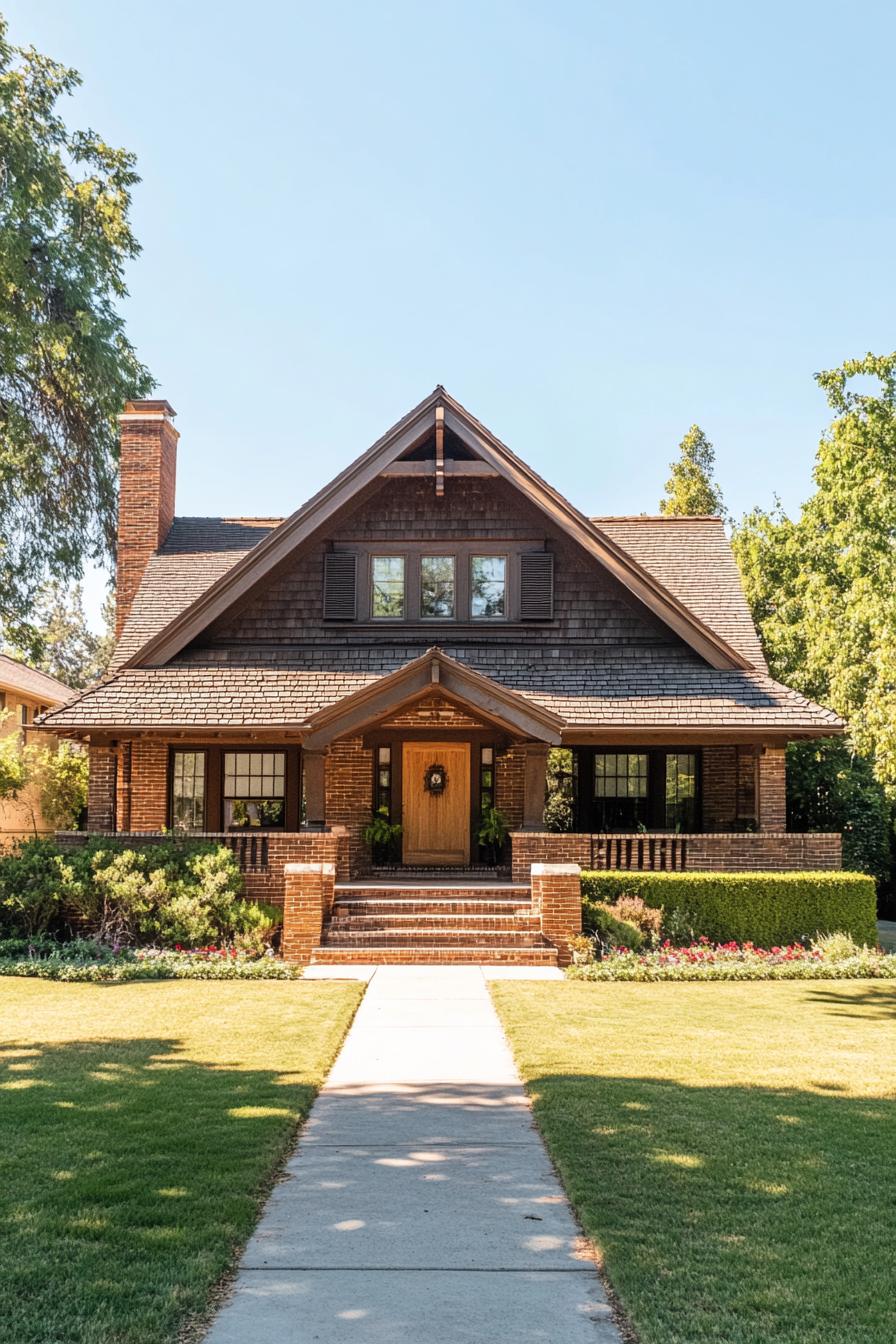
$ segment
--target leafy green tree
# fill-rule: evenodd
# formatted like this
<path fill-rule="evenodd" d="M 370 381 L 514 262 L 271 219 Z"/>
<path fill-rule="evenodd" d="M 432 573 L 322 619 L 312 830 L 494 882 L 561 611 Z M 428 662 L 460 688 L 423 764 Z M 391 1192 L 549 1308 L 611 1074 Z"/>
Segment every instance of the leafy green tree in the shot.
<path fill-rule="evenodd" d="M 665 487 L 665 494 L 659 505 L 661 513 L 672 515 L 714 515 L 725 516 L 725 508 L 721 489 L 714 480 L 715 452 L 712 444 L 698 425 L 693 424 L 680 443 L 679 457 L 670 467 L 671 473 Z"/>
<path fill-rule="evenodd" d="M 794 521 L 778 507 L 771 512 L 755 510 L 735 530 L 733 541 L 746 589 L 774 675 L 839 712 L 848 722 L 856 752 L 872 761 L 876 778 L 896 795 L 896 353 L 848 361 L 840 368 L 816 375 L 836 416 L 820 442 L 814 473 L 815 491 Z M 878 384 L 872 392 L 853 389 L 849 381 L 859 376 L 876 378 Z"/>
<path fill-rule="evenodd" d="M 10 644 L 8 651 L 14 656 L 29 659 L 37 668 L 54 676 L 75 689 L 83 688 L 102 675 L 108 668 L 114 643 L 114 600 L 111 594 L 107 597 L 103 610 L 105 629 L 100 635 L 89 628 L 83 605 L 83 593 L 79 583 L 70 587 L 52 580 L 38 595 L 31 618 L 34 634 L 25 648 Z"/>
<path fill-rule="evenodd" d="M 116 304 L 125 294 L 124 267 L 140 251 L 129 224 L 130 193 L 137 180 L 134 155 L 109 146 L 93 131 L 68 131 L 56 105 L 80 83 L 78 74 L 30 48 L 18 49 L 7 41 L 7 24 L 0 15 L 0 623 L 6 638 L 26 648 L 35 635 L 29 612 L 36 593 L 49 576 L 67 582 L 80 577 L 85 559 L 112 555 L 114 541 L 116 449 L 116 416 L 126 398 L 146 394 L 154 384 L 128 340 Z"/>
<path fill-rule="evenodd" d="M 893 860 L 892 809 L 883 786 L 875 779 L 871 762 L 853 753 L 849 744 L 841 740 L 793 743 L 788 747 L 787 766 L 788 798 L 788 825 L 796 831 L 841 831 L 843 836 L 843 862 L 847 869 L 871 874 L 884 884 L 889 881 Z"/>

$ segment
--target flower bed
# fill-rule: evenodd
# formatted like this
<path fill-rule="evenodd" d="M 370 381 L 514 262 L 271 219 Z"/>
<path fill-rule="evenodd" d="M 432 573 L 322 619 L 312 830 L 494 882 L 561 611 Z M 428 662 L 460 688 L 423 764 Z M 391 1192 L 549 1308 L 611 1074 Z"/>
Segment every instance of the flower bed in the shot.
<path fill-rule="evenodd" d="M 0 976 L 21 976 L 73 982 L 118 983 L 141 980 L 180 979 L 220 980 L 267 979 L 289 980 L 301 978 L 303 968 L 284 962 L 270 953 L 257 957 L 232 947 L 207 946 L 202 948 L 109 948 L 91 940 L 79 939 L 63 942 L 44 937 L 0 941 Z"/>
<path fill-rule="evenodd" d="M 567 978 L 590 981 L 724 981 L 820 979 L 896 979 L 896 954 L 887 954 L 868 947 L 848 946 L 836 954 L 822 946 L 806 947 L 800 944 L 765 949 L 749 943 L 713 943 L 704 938 L 687 946 L 675 947 L 668 941 L 655 950 L 636 952 L 624 947 L 613 948 L 602 960 L 568 967 Z"/>

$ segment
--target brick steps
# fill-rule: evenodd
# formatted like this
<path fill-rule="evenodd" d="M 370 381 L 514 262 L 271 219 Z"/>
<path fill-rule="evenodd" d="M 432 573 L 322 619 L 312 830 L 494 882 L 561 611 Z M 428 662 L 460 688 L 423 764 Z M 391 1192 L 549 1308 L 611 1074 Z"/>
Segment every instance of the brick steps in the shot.
<path fill-rule="evenodd" d="M 446 899 L 404 901 L 390 898 L 386 900 L 365 899 L 348 901 L 337 899 L 332 911 L 332 922 L 348 919 L 385 918 L 408 918 L 414 916 L 425 918 L 474 919 L 490 917 L 510 919 L 516 916 L 523 918 L 531 918 L 531 901 L 518 899 L 498 901 Z"/>
<path fill-rule="evenodd" d="M 385 964 L 422 962 L 477 964 L 557 965 L 557 949 L 542 936 L 540 921 L 532 913 L 529 885 L 491 880 L 468 880 L 453 874 L 408 877 L 405 881 L 336 883 L 331 914 L 311 961 Z"/>
<path fill-rule="evenodd" d="M 334 947 L 326 943 L 313 948 L 311 963 L 346 964 L 496 964 L 557 967 L 558 963 L 557 950 L 550 946 L 525 948 L 494 946 L 447 946 L 435 943 L 420 942 L 412 946 L 380 946 Z"/>

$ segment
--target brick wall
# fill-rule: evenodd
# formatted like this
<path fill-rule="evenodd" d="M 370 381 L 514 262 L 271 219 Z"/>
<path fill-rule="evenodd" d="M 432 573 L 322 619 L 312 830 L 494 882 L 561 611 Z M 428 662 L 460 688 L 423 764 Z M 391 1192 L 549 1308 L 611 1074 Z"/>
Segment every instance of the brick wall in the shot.
<path fill-rule="evenodd" d="M 116 781 L 117 757 L 114 749 L 106 747 L 90 746 L 88 750 L 89 762 L 88 801 L 88 829 L 100 833 L 109 833 L 115 831 L 116 821 Z"/>
<path fill-rule="evenodd" d="M 177 433 L 169 417 L 174 414 L 164 401 L 128 401 L 120 421 L 120 484 L 116 583 L 116 635 L 120 634 L 149 558 L 168 534 L 174 516 Z"/>
<path fill-rule="evenodd" d="M 504 814 L 509 829 L 513 830 L 523 825 L 525 781 L 525 749 L 520 746 L 512 746 L 496 757 L 496 806 Z"/>
<path fill-rule="evenodd" d="M 363 830 L 371 823 L 373 792 L 373 754 L 371 749 L 364 748 L 360 737 L 342 739 L 332 745 L 326 759 L 326 818 L 328 824 L 343 827 L 347 834 L 348 865 L 352 875 L 362 875 L 370 871 L 370 850 L 363 839 Z"/>
<path fill-rule="evenodd" d="M 558 948 L 558 965 L 565 966 L 571 962 L 569 939 L 582 932 L 582 906 L 579 864 L 573 863 L 552 863 L 536 862 L 531 867 L 531 891 L 532 913 L 540 919 L 542 935 Z"/>
<path fill-rule="evenodd" d="M 127 751 L 121 750 L 119 765 L 119 826 L 121 830 L 144 831 L 160 830 L 168 825 L 168 763 L 169 749 L 167 743 L 146 739 L 123 744 L 123 748 L 129 748 L 130 768 L 129 812 L 128 807 L 128 792 L 125 786 L 125 780 L 128 772 Z"/>
<path fill-rule="evenodd" d="M 836 870 L 842 867 L 842 846 L 840 834 L 741 832 L 662 837 L 686 843 L 686 871 L 754 872 L 763 871 Z M 515 881 L 525 881 L 533 862 L 577 863 L 589 869 L 592 863 L 591 836 L 587 834 L 517 832 L 512 835 L 512 874 Z M 628 834 L 617 838 L 632 842 L 632 854 L 636 855 L 638 842 L 647 842 L 649 836 Z M 600 836 L 600 840 L 617 839 L 610 836 Z"/>
<path fill-rule="evenodd" d="M 765 747 L 760 753 L 758 760 L 758 822 L 760 831 L 780 831 L 786 829 L 786 757 L 784 748 Z"/>
<path fill-rule="evenodd" d="M 284 877 L 284 915 L 281 949 L 285 961 L 306 963 L 310 960 L 312 949 L 320 943 L 323 925 L 332 907 L 336 870 L 333 862 L 286 863 Z"/>

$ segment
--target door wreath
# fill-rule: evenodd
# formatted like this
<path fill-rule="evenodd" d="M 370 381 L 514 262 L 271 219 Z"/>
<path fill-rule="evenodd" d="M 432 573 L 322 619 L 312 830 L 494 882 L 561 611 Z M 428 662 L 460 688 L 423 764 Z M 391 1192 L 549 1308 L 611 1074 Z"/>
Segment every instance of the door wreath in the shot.
<path fill-rule="evenodd" d="M 424 779 L 424 786 L 426 791 L 435 794 L 441 794 L 447 786 L 447 773 L 444 766 L 438 762 L 429 766 L 425 772 Z"/>

